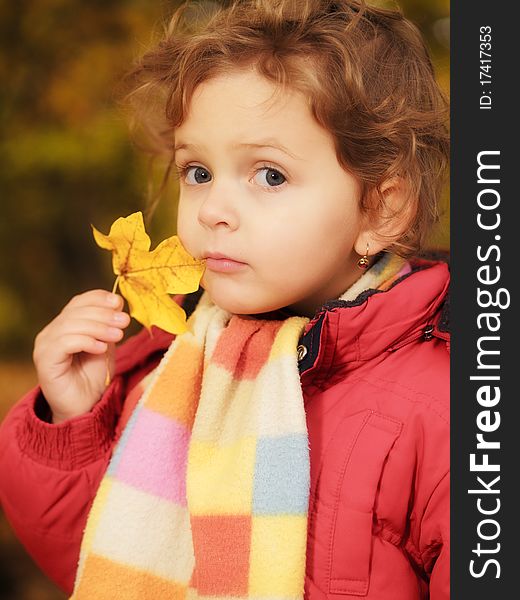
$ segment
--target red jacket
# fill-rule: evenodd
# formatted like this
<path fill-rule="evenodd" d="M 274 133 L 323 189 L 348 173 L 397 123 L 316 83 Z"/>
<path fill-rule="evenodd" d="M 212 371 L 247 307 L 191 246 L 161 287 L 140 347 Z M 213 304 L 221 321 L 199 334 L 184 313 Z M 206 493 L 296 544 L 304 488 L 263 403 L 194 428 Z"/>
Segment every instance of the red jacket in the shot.
<path fill-rule="evenodd" d="M 311 457 L 311 479 L 306 584 L 306 600 L 364 598 L 368 600 L 443 600 L 449 598 L 449 336 L 446 330 L 448 265 L 414 261 L 414 270 L 386 292 L 366 292 L 354 302 L 334 301 L 325 304 L 307 326 L 300 342 L 304 347 L 299 364 L 307 416 Z M 0 429 L 0 500 L 13 529 L 41 569 L 69 594 L 73 586 L 81 539 L 89 509 L 117 439 L 136 401 L 129 390 L 157 364 L 173 337 L 156 328 L 152 338 L 145 330 L 118 347 L 117 373 L 101 400 L 90 413 L 55 426 L 49 423 L 48 407 L 38 388 L 31 391 L 9 412 Z"/>

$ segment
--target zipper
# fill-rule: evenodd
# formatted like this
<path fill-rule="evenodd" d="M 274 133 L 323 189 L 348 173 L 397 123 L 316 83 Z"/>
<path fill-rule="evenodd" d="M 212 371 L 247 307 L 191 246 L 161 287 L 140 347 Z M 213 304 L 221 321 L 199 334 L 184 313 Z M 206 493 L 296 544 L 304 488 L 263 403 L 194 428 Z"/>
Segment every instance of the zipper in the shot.
<path fill-rule="evenodd" d="M 449 334 L 442 332 L 438 331 L 433 324 L 428 324 L 413 332 L 413 333 L 403 340 L 390 348 L 389 349 L 390 351 L 394 351 L 408 344 L 421 338 L 425 341 L 431 341 L 435 337 L 447 341 L 449 338 Z"/>
<path fill-rule="evenodd" d="M 423 328 L 422 333 L 423 331 L 423 340 L 425 341 L 429 341 L 434 337 L 433 333 L 434 329 L 434 325 L 430 324 Z"/>

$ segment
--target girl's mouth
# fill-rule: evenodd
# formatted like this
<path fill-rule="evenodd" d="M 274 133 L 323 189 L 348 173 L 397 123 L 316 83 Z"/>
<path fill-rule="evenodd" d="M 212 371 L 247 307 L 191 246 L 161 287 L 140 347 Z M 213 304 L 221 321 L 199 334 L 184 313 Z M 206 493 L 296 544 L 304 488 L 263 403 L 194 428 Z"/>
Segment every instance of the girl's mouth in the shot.
<path fill-rule="evenodd" d="M 209 256 L 206 259 L 206 268 L 212 271 L 227 273 L 237 272 L 243 269 L 247 266 L 246 263 L 236 261 L 232 259 L 224 257 L 225 258 L 217 258 Z"/>

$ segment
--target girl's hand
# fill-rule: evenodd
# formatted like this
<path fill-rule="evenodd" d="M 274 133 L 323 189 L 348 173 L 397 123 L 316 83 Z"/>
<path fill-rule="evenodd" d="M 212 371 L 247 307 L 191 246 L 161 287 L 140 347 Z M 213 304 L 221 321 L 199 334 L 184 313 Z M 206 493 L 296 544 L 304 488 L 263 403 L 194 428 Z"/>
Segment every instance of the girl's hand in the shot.
<path fill-rule="evenodd" d="M 56 318 L 52 321 L 36 336 L 33 354 L 33 359 L 42 391 L 52 411 L 53 423 L 57 423 L 89 412 L 103 394 L 108 369 L 111 374 L 114 368 L 115 343 L 122 339 L 124 330 L 130 323 L 129 315 L 121 311 L 123 304 L 122 297 L 103 290 L 93 290 L 73 297 Z"/>

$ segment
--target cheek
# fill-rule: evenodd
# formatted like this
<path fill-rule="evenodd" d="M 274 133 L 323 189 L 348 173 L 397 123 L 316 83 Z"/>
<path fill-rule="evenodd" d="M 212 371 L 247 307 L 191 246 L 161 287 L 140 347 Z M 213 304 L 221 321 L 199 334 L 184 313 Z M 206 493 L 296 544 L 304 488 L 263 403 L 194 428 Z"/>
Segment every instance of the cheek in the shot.
<path fill-rule="evenodd" d="M 195 226 L 197 221 L 196 216 L 193 212 L 182 203 L 180 202 L 178 207 L 177 216 L 177 234 L 183 245 L 189 251 L 194 249 L 192 247 L 196 241 L 195 236 L 196 227 Z"/>
<path fill-rule="evenodd" d="M 182 225 L 177 227 L 177 235 L 181 243 L 184 248 L 191 256 L 199 259 L 202 253 L 201 244 L 197 240 L 196 236 L 188 229 L 182 227 Z"/>
<path fill-rule="evenodd" d="M 344 211 L 339 211 L 329 207 L 327 212 L 327 206 L 322 206 L 320 210 L 301 210 L 276 221 L 267 233 L 266 238 L 266 252 L 271 255 L 275 253 L 281 253 L 293 259 L 300 258 L 304 260 L 308 257 L 312 257 L 325 253 L 332 248 L 344 248 L 351 236 L 352 225 L 346 217 Z"/>
<path fill-rule="evenodd" d="M 326 218 L 324 214 L 315 214 L 309 219 L 300 217 L 287 221 L 283 227 L 277 227 L 266 247 L 265 253 L 266 263 L 270 267 L 269 280 L 277 285 L 283 286 L 287 285 L 287 277 L 289 273 L 297 271 L 299 275 L 295 278 L 305 285 L 310 281 L 329 277 L 351 256 L 355 235 L 355 223 L 345 217 L 345 214 L 338 211 L 332 211 L 332 217 Z"/>
<path fill-rule="evenodd" d="M 190 243 L 189 239 L 190 237 L 185 226 L 185 222 L 179 216 L 177 219 L 177 235 L 185 248 L 185 249 L 189 251 L 189 247 Z"/>
<path fill-rule="evenodd" d="M 265 249 L 257 253 L 262 258 L 256 265 L 256 272 L 263 283 L 282 294 L 289 289 L 292 291 L 297 281 L 306 279 L 308 275 L 316 270 L 315 263 L 321 254 L 317 252 L 314 240 L 292 228 L 286 228 L 282 232 L 278 232 L 266 238 Z"/>

